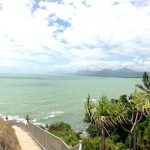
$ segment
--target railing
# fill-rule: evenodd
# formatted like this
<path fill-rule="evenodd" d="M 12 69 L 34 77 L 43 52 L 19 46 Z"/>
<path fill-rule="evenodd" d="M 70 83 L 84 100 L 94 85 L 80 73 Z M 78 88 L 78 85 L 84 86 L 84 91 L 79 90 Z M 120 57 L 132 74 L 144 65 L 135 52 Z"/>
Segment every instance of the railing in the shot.
<path fill-rule="evenodd" d="M 32 123 L 29 123 L 25 125 L 24 123 L 17 123 L 13 122 L 12 124 L 14 124 L 18 126 L 30 134 L 40 146 L 43 150 L 82 150 L 82 141 L 80 141 L 77 145 L 73 147 L 69 147 L 62 139 L 52 134 L 41 128 L 37 126 Z"/>

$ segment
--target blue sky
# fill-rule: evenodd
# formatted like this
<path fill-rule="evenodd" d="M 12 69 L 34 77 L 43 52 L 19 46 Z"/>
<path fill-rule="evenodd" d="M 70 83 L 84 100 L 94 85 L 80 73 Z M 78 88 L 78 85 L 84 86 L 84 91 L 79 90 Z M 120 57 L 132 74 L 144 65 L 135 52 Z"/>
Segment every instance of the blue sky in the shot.
<path fill-rule="evenodd" d="M 0 28 L 0 73 L 32 73 L 63 72 L 75 72 L 79 70 L 100 70 L 105 68 L 118 69 L 123 67 L 127 67 L 135 70 L 150 71 L 150 0 L 12 0 L 14 1 L 6 0 L 0 0 L 0 21 L 1 19 Z"/>

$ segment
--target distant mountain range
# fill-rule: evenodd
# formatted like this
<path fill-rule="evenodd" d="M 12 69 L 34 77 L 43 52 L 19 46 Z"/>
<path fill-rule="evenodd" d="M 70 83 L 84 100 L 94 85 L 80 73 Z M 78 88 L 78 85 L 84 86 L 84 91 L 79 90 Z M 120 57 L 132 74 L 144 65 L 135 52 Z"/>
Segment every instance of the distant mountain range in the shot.
<path fill-rule="evenodd" d="M 130 78 L 142 78 L 143 74 L 143 72 L 137 72 L 132 70 L 128 68 L 123 68 L 121 69 L 116 70 L 108 69 L 104 69 L 100 71 L 91 71 L 87 70 L 81 71 L 76 72 L 75 75 L 80 76 L 89 76 L 104 77 L 115 77 Z"/>

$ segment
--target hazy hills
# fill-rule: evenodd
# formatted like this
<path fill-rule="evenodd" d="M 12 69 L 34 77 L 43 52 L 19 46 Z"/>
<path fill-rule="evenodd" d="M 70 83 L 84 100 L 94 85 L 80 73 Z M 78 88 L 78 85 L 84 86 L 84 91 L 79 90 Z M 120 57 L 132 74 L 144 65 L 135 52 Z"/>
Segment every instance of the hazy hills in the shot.
<path fill-rule="evenodd" d="M 127 68 L 123 68 L 121 69 L 116 70 L 108 69 L 104 69 L 100 71 L 93 71 L 85 70 L 76 72 L 75 75 L 80 76 L 89 76 L 104 77 L 117 77 L 132 78 L 141 78 L 143 76 L 143 72 L 137 72 Z"/>

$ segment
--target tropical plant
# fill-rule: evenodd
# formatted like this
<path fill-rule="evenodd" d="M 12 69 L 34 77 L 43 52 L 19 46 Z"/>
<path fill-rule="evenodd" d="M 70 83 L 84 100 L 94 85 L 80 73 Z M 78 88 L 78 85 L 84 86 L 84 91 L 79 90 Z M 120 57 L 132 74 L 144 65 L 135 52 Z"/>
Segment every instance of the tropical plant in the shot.
<path fill-rule="evenodd" d="M 142 79 L 144 86 L 141 84 L 136 84 L 137 87 L 141 89 L 141 90 L 146 92 L 150 92 L 150 79 L 147 73 L 145 71 L 143 74 L 143 79 Z"/>
<path fill-rule="evenodd" d="M 149 141 L 150 137 L 150 116 L 147 116 L 145 120 L 137 126 L 137 143 L 138 149 L 143 150 L 149 150 L 150 148 L 150 139 Z"/>
<path fill-rule="evenodd" d="M 150 137 L 148 134 L 150 130 L 150 128 L 143 129 L 143 125 L 140 124 L 150 115 L 150 80 L 146 72 L 144 72 L 143 77 L 143 83 L 144 85 L 137 84 L 136 86 L 143 90 L 142 92 L 134 91 L 129 97 L 128 99 L 126 95 L 121 95 L 119 100 L 115 99 L 108 100 L 107 96 L 102 96 L 99 101 L 94 101 L 90 100 L 90 96 L 89 94 L 85 103 L 84 102 L 85 117 L 84 121 L 91 123 L 87 131 L 90 133 L 91 137 L 95 137 L 96 136 L 96 132 L 97 130 L 98 135 L 101 136 L 100 141 L 100 147 L 99 145 L 100 150 L 111 149 L 107 146 L 106 148 L 105 143 L 106 141 L 111 143 L 107 145 L 111 145 L 112 142 L 120 145 L 118 146 L 123 148 L 121 149 L 127 149 L 127 148 L 135 150 L 139 148 L 142 150 L 146 149 L 150 149 L 150 143 L 148 140 Z M 129 145 L 129 146 L 125 145 L 126 141 Z M 114 149 L 118 148 L 113 145 Z M 145 140 L 141 140 L 142 137 Z M 96 130 L 95 131 L 94 129 L 96 126 Z M 123 140 L 119 140 L 123 138 Z M 139 147 L 139 143 L 141 144 Z M 144 144 L 145 142 L 145 146 L 143 146 Z M 147 124 L 150 125 L 150 123 Z M 141 125 L 140 127 L 138 126 Z M 109 139 L 108 137 L 109 134 Z"/>
<path fill-rule="evenodd" d="M 125 121 L 123 122 L 122 123 L 120 118 L 119 123 L 121 127 L 124 131 L 128 132 L 130 136 L 130 140 L 129 145 L 130 143 L 130 150 L 133 146 L 133 150 L 136 150 L 137 145 L 136 142 L 137 137 L 136 134 L 136 128 L 138 124 L 139 124 L 143 117 L 143 116 L 148 114 L 148 110 L 150 109 L 150 103 L 149 105 L 148 95 L 145 93 L 141 93 L 136 91 L 132 94 L 132 98 L 127 101 L 130 103 L 130 107 L 128 104 L 128 109 L 129 109 L 126 114 L 124 119 L 124 117 L 122 117 L 122 121 L 123 120 Z M 120 112 L 121 112 L 121 108 L 120 110 L 118 104 L 115 110 L 115 111 Z M 118 116 L 120 116 L 119 113 Z M 132 143 L 133 140 L 133 145 Z"/>
<path fill-rule="evenodd" d="M 86 130 L 86 131 L 91 135 L 89 136 L 93 138 L 98 136 L 98 134 L 95 124 L 91 123 Z"/>
<path fill-rule="evenodd" d="M 107 129 L 109 127 L 113 125 L 112 117 L 111 113 L 109 109 L 111 101 L 109 100 L 108 100 L 107 96 L 102 96 L 99 100 L 95 102 L 90 100 L 90 96 L 88 96 L 87 100 L 84 104 L 85 114 L 86 118 L 88 118 L 87 120 L 92 123 L 96 125 L 97 131 L 101 137 L 100 140 L 101 141 L 100 144 L 100 150 L 105 150 L 106 146 L 105 145 L 105 139 L 107 133 L 109 136 L 109 133 Z"/>
<path fill-rule="evenodd" d="M 85 122 L 90 123 L 94 123 L 94 121 L 92 117 L 92 110 L 94 107 L 95 104 L 92 100 L 91 102 L 90 95 L 89 93 L 86 100 L 84 103 L 85 116 L 83 120 Z"/>

